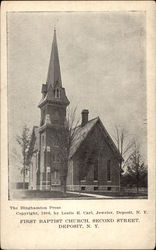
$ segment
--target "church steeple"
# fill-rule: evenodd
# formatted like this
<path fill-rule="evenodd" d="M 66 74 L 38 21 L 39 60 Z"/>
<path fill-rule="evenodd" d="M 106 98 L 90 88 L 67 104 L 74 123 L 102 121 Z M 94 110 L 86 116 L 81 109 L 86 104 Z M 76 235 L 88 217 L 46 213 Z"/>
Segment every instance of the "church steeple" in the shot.
<path fill-rule="evenodd" d="M 57 42 L 56 33 L 56 29 L 54 29 L 54 33 L 52 45 L 51 53 L 50 57 L 48 73 L 47 78 L 47 82 L 48 86 L 51 85 L 53 86 L 51 87 L 62 87 L 61 75 L 60 68 L 59 58 L 58 51 Z"/>
<path fill-rule="evenodd" d="M 50 58 L 48 72 L 46 84 L 43 84 L 42 87 L 42 95 L 43 93 L 42 99 L 40 102 L 39 107 L 43 106 L 47 101 L 50 102 L 63 104 L 67 106 L 68 104 L 69 106 L 69 101 L 66 96 L 65 90 L 62 86 L 61 73 L 59 59 L 57 42 L 56 33 L 56 29 L 54 29 L 54 33 Z"/>
<path fill-rule="evenodd" d="M 40 167 L 40 187 L 42 190 L 47 189 L 53 189 L 56 185 L 60 185 L 61 181 L 61 170 L 60 170 L 63 165 L 62 158 L 60 157 L 61 153 L 60 151 L 60 147 L 58 147 L 58 138 L 64 134 L 66 118 L 66 109 L 69 104 L 69 101 L 66 95 L 65 89 L 62 86 L 60 67 L 59 60 L 56 35 L 56 30 L 54 30 L 54 34 L 50 59 L 46 84 L 42 84 L 42 98 L 40 102 L 39 107 L 41 111 L 41 117 L 39 130 L 40 136 L 39 144 L 40 150 L 39 156 L 40 155 L 39 161 Z"/>
<path fill-rule="evenodd" d="M 42 98 L 39 104 L 39 108 L 41 109 L 41 126 L 45 125 L 47 114 L 49 118 L 49 121 L 51 121 L 51 125 L 61 125 L 61 127 L 64 123 L 66 114 L 66 108 L 69 104 L 69 101 L 66 95 L 66 90 L 62 87 L 61 74 L 59 60 L 58 50 L 57 43 L 56 35 L 56 31 L 54 28 L 54 33 L 51 52 L 48 71 L 47 80 L 46 84 L 42 84 Z M 57 118 L 56 120 L 56 116 L 60 118 L 59 119 Z"/>

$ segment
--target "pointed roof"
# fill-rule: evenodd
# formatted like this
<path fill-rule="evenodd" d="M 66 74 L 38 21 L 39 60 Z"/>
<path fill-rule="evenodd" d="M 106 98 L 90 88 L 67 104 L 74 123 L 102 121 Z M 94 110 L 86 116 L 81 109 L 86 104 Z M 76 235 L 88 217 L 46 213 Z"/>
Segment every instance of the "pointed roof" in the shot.
<path fill-rule="evenodd" d="M 60 70 L 60 66 L 58 53 L 57 40 L 56 35 L 56 31 L 54 28 L 54 33 L 52 45 L 52 48 L 50 57 L 49 66 L 47 78 L 47 82 L 48 86 L 51 85 L 53 86 L 51 87 L 57 87 L 55 86 L 62 87 L 61 74 Z"/>
<path fill-rule="evenodd" d="M 70 158 L 76 153 L 79 148 L 81 144 L 86 138 L 88 134 L 94 126 L 98 120 L 98 116 L 97 118 L 95 118 L 89 121 L 82 127 L 81 125 L 76 128 L 75 131 L 74 136 L 70 150 L 69 158 Z"/>
<path fill-rule="evenodd" d="M 47 80 L 46 84 L 42 84 L 42 98 L 38 106 L 40 107 L 46 103 L 48 101 L 67 105 L 70 103 L 66 95 L 65 89 L 62 86 L 61 74 L 59 60 L 57 42 L 56 35 L 56 31 L 54 28 L 54 34 L 53 38 L 52 47 L 50 58 L 48 73 Z M 58 91 L 59 91 L 59 95 L 55 94 L 55 90 Z M 54 89 L 57 87 L 58 87 L 58 89 Z"/>
<path fill-rule="evenodd" d="M 73 141 L 70 149 L 70 153 L 69 158 L 72 158 L 73 156 L 78 150 L 82 144 L 85 139 L 86 139 L 88 135 L 91 131 L 97 124 L 97 123 L 100 125 L 101 131 L 104 137 L 106 142 L 110 147 L 114 153 L 115 153 L 118 158 L 118 159 L 123 160 L 123 159 L 120 153 L 106 129 L 101 121 L 99 117 L 97 117 L 89 121 L 82 127 L 81 125 L 76 128 Z"/>

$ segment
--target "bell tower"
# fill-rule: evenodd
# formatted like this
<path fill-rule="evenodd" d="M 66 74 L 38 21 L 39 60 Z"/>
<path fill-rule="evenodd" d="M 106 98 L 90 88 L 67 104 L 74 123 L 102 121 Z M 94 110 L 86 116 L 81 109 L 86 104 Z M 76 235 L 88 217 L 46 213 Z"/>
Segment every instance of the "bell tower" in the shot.
<path fill-rule="evenodd" d="M 57 138 L 59 133 L 64 129 L 66 117 L 66 109 L 69 104 L 69 101 L 66 95 L 65 89 L 62 86 L 61 74 L 60 67 L 58 51 L 56 34 L 56 30 L 54 30 L 54 33 L 50 58 L 47 79 L 46 84 L 42 84 L 42 98 L 39 104 L 39 107 L 41 111 L 40 130 L 39 128 L 40 136 L 40 190 L 57 190 L 61 188 L 60 175 L 60 171 L 62 162 L 60 155 L 60 151 Z"/>

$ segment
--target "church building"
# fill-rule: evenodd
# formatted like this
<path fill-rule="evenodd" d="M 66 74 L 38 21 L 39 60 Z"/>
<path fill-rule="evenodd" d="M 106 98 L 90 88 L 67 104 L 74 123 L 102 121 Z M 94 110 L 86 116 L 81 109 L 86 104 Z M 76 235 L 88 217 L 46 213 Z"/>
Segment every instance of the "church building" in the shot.
<path fill-rule="evenodd" d="M 92 192 L 105 191 L 119 191 L 120 185 L 120 165 L 122 158 L 118 150 L 110 136 L 106 130 L 99 117 L 89 120 L 88 117 L 90 112 L 86 109 L 82 110 L 82 117 L 81 124 L 73 129 L 73 136 L 69 150 L 68 147 L 64 147 L 64 151 L 62 153 L 62 147 L 67 126 L 66 111 L 69 101 L 66 95 L 66 91 L 62 84 L 56 34 L 56 30 L 54 30 L 54 34 L 46 84 L 42 84 L 42 97 L 38 107 L 40 108 L 41 112 L 40 126 L 34 126 L 32 133 L 27 160 L 29 167 L 29 190 L 62 190 L 62 185 L 66 184 L 66 190 L 73 191 L 88 191 Z M 67 162 L 63 156 L 64 153 L 68 156 Z M 63 170 L 67 164 L 66 171 Z M 58 138 L 62 140 L 60 144 Z"/>

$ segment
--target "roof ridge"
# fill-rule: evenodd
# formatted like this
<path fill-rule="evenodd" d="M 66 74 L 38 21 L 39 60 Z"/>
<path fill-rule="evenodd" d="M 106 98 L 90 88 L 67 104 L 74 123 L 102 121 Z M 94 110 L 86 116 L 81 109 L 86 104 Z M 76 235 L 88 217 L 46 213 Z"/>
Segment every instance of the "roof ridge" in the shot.
<path fill-rule="evenodd" d="M 89 122 L 92 121 L 96 119 L 99 119 L 99 116 L 98 116 L 94 118 L 93 118 L 87 122 Z"/>
<path fill-rule="evenodd" d="M 93 118 L 86 123 L 83 127 L 84 127 L 90 122 L 94 120 L 99 119 L 99 116 L 98 116 L 94 118 Z M 73 128 L 73 129 L 81 127 L 81 124 L 77 126 Z"/>

